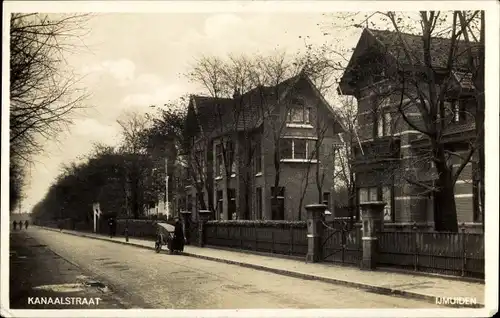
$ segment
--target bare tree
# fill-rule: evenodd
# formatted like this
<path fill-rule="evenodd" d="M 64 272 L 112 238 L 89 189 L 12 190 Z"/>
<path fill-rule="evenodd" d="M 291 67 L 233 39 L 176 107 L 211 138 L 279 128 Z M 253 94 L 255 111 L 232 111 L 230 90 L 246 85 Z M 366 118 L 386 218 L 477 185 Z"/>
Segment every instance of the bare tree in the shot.
<path fill-rule="evenodd" d="M 359 26 L 369 25 L 371 16 L 377 15 L 393 29 L 392 33 L 376 30 L 375 36 L 385 37 L 387 41 L 381 40 L 388 52 L 372 52 L 371 69 L 355 70 L 361 78 L 370 78 L 384 73 L 386 85 L 371 86 L 379 102 L 397 97 L 398 103 L 396 111 L 407 126 L 423 135 L 429 144 L 425 151 L 416 155 L 421 162 L 430 161 L 434 162 L 437 178 L 432 186 L 406 173 L 400 173 L 400 177 L 407 182 L 425 190 L 432 192 L 439 208 L 434 214 L 435 229 L 441 231 L 457 231 L 458 227 L 454 193 L 455 184 L 466 165 L 470 163 L 484 133 L 483 118 L 477 116 L 477 110 L 481 113 L 484 104 L 477 97 L 484 94 L 484 64 L 480 63 L 485 45 L 466 38 L 465 31 L 474 33 L 472 26 L 481 15 L 478 13 L 423 11 L 418 13 L 418 24 L 399 13 L 391 12 L 377 12 L 364 18 Z M 466 144 L 466 149 L 456 150 L 448 147 L 445 141 L 447 134 L 460 116 L 474 117 L 476 136 Z M 463 93 L 467 90 L 467 86 L 476 93 L 476 98 L 463 100 Z M 474 112 L 469 111 L 470 105 L 463 109 L 457 109 L 457 103 L 476 103 Z M 470 87 L 470 73 L 477 82 L 477 87 Z M 457 81 L 460 86 L 458 96 L 454 85 Z M 407 30 L 420 35 L 408 35 Z M 418 120 L 415 119 L 414 113 L 418 113 Z"/>
<path fill-rule="evenodd" d="M 341 189 L 345 189 L 345 198 L 339 198 L 342 202 L 340 206 L 349 208 L 349 215 L 352 219 L 356 216 L 354 210 L 356 206 L 356 181 L 354 169 L 355 155 L 355 149 L 359 146 L 358 125 L 358 114 L 356 105 L 352 98 L 347 98 L 340 101 L 341 103 L 336 111 L 341 118 L 345 131 L 340 135 L 341 142 L 338 148 L 336 149 L 335 172 L 334 176 L 336 192 L 342 193 Z"/>
<path fill-rule="evenodd" d="M 226 59 L 205 56 L 197 60 L 192 72 L 187 75 L 191 80 L 201 85 L 213 99 L 213 111 L 215 119 L 215 126 L 213 131 L 203 138 L 205 144 L 200 145 L 202 149 L 207 149 L 211 146 L 207 143 L 216 135 L 221 137 L 216 147 L 222 156 L 224 179 L 226 202 L 230 202 L 230 181 L 236 168 L 236 161 L 242 163 L 237 167 L 247 182 L 243 182 L 249 190 L 250 185 L 253 154 L 256 146 L 252 137 L 254 130 L 257 126 L 257 122 L 251 112 L 248 95 L 242 95 L 252 89 L 251 73 L 254 69 L 254 62 L 251 58 L 244 56 L 230 56 Z M 250 212 L 249 191 L 244 191 L 246 195 L 244 212 L 240 214 L 240 218 L 249 218 Z M 204 159 L 201 163 L 206 164 L 206 158 L 208 154 L 199 149 L 197 153 L 202 155 Z M 237 155 L 236 143 L 247 151 L 237 151 L 243 158 Z M 218 162 L 220 158 L 214 158 Z M 194 162 L 200 162 L 199 158 Z M 198 172 L 201 168 L 198 164 Z"/>
<path fill-rule="evenodd" d="M 281 165 L 281 153 L 280 144 L 289 114 L 290 107 L 294 104 L 294 92 L 297 82 L 304 78 L 318 80 L 328 74 L 324 71 L 328 64 L 321 60 L 320 54 L 313 56 L 299 53 L 295 55 L 280 53 L 269 56 L 254 55 L 240 56 L 230 56 L 226 59 L 214 57 L 204 57 L 198 60 L 188 78 L 201 85 L 214 100 L 213 114 L 216 121 L 213 133 L 223 138 L 217 148 L 223 158 L 224 185 L 226 196 L 225 201 L 229 203 L 230 181 L 235 167 L 234 162 L 238 162 L 238 173 L 243 177 L 246 190 L 245 206 L 240 211 L 240 217 L 246 218 L 250 216 L 250 200 L 252 172 L 256 147 L 261 147 L 255 138 L 259 133 L 259 127 L 266 126 L 267 135 L 262 140 L 273 152 L 274 179 L 273 198 L 272 202 L 276 203 L 279 192 Z M 234 147 L 237 142 L 243 150 L 236 153 Z"/>
<path fill-rule="evenodd" d="M 144 191 L 147 178 L 151 176 L 152 171 L 151 160 L 149 160 L 145 145 L 145 132 L 149 123 L 147 117 L 136 112 L 129 112 L 124 114 L 122 119 L 116 121 L 120 125 L 123 141 L 118 149 L 125 157 L 128 189 L 126 196 L 131 198 L 126 202 L 130 202 L 131 208 L 131 212 L 136 219 L 142 214 L 145 202 Z"/>
<path fill-rule="evenodd" d="M 85 32 L 84 24 L 88 19 L 89 15 L 61 15 L 38 13 L 13 13 L 10 18 L 10 147 L 11 161 L 17 161 L 15 165 L 19 168 L 31 162 L 32 155 L 43 150 L 43 142 L 49 139 L 54 140 L 59 132 L 66 128 L 71 122 L 71 116 L 77 110 L 83 107 L 83 103 L 88 95 L 82 90 L 77 87 L 79 78 L 70 71 L 70 66 L 65 61 L 64 55 L 69 52 L 73 52 L 82 47 L 73 39 L 81 39 Z M 20 187 L 13 187 L 12 190 L 20 191 Z M 13 169 L 14 173 L 20 169 Z"/>

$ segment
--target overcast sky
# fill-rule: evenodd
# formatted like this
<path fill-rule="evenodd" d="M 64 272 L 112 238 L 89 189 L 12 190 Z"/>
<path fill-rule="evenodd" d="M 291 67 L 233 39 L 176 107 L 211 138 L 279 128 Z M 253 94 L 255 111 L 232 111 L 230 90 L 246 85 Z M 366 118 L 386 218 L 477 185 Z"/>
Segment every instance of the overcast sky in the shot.
<path fill-rule="evenodd" d="M 22 211 L 28 211 L 44 197 L 48 188 L 60 171 L 62 164 L 67 164 L 90 151 L 95 141 L 113 144 L 118 142 L 118 130 L 116 119 L 127 110 L 151 111 L 150 104 L 161 105 L 184 94 L 198 91 L 181 75 L 188 70 L 194 59 L 202 54 L 225 56 L 230 53 L 271 53 L 277 49 L 293 52 L 304 48 L 304 36 L 310 36 L 310 42 L 320 44 L 327 40 L 318 24 L 327 23 L 330 18 L 318 13 L 235 13 L 212 14 L 202 13 L 189 14 L 147 13 L 106 13 L 95 15 L 88 23 L 89 32 L 84 38 L 87 49 L 78 54 L 68 55 L 68 63 L 79 72 L 86 75 L 82 84 L 92 96 L 86 103 L 91 107 L 78 115 L 69 132 L 61 135 L 59 142 L 47 142 L 45 154 L 35 157 L 36 164 L 31 168 L 25 199 L 22 204 Z M 351 36 L 351 45 L 355 44 L 356 37 Z"/>

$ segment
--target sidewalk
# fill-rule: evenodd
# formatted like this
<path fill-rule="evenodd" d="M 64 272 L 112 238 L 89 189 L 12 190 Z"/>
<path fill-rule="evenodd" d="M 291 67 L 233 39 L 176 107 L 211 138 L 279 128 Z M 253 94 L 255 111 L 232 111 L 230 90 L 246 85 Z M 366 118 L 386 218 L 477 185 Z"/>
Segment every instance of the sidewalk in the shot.
<path fill-rule="evenodd" d="M 320 263 L 307 263 L 298 260 L 258 255 L 247 253 L 203 247 L 185 246 L 184 255 L 204 259 L 242 266 L 246 267 L 304 279 L 311 279 L 363 289 L 371 292 L 415 298 L 435 303 L 437 297 L 461 297 L 476 298 L 478 307 L 484 307 L 485 285 L 480 283 L 459 281 L 437 277 L 378 271 L 363 271 L 358 268 Z M 121 237 L 110 238 L 102 235 L 64 230 L 63 233 L 131 245 L 139 247 L 153 249 L 154 245 L 153 241 L 134 238 L 130 238 L 128 243 Z M 59 232 L 59 230 L 50 228 L 40 227 L 44 229 Z"/>

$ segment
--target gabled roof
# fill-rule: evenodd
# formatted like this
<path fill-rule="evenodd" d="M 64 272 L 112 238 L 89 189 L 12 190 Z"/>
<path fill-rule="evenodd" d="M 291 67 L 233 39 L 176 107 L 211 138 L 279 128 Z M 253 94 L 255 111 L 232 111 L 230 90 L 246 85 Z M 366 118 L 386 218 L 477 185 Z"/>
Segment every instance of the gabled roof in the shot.
<path fill-rule="evenodd" d="M 284 96 L 295 86 L 300 79 L 306 79 L 313 89 L 316 94 L 322 101 L 332 114 L 335 120 L 339 123 L 338 117 L 314 85 L 306 75 L 301 72 L 300 74 L 283 81 L 274 86 L 259 86 L 235 98 L 217 98 L 204 96 L 192 95 L 190 101 L 190 106 L 192 106 L 201 129 L 205 133 L 219 135 L 233 131 L 240 131 L 251 130 L 259 127 L 263 123 L 263 118 L 272 112 L 272 108 L 276 105 L 279 100 L 283 100 Z"/>
<path fill-rule="evenodd" d="M 414 65 L 423 63 L 424 54 L 422 36 L 413 34 L 397 32 L 386 30 L 378 30 L 365 28 L 362 33 L 347 67 L 342 77 L 340 88 L 346 92 L 348 89 L 351 73 L 356 69 L 356 59 L 366 53 L 369 49 L 373 49 L 380 53 L 385 54 L 393 59 L 400 65 Z M 432 63 L 435 68 L 446 68 L 451 44 L 451 40 L 448 38 L 435 37 L 431 39 L 431 46 L 430 50 Z M 457 41 L 454 56 L 453 69 L 463 71 L 468 69 L 468 63 L 469 55 L 467 52 L 467 45 L 465 41 Z M 474 56 L 478 53 L 479 43 L 472 41 L 472 52 Z M 412 61 L 409 60 L 404 48 L 403 43 L 407 43 Z"/>
<path fill-rule="evenodd" d="M 423 44 L 421 35 L 417 35 L 405 33 L 401 33 L 385 30 L 366 29 L 366 31 L 372 34 L 386 48 L 387 52 L 396 58 L 401 64 L 409 64 L 408 58 L 403 49 L 403 40 L 409 47 L 413 61 L 423 63 L 424 55 Z M 446 68 L 452 39 L 439 37 L 432 37 L 430 51 L 433 66 L 438 67 Z M 467 44 L 463 41 L 457 41 L 454 56 L 454 69 L 468 69 L 468 63 Z M 473 45 L 473 54 L 477 53 L 477 45 Z"/>

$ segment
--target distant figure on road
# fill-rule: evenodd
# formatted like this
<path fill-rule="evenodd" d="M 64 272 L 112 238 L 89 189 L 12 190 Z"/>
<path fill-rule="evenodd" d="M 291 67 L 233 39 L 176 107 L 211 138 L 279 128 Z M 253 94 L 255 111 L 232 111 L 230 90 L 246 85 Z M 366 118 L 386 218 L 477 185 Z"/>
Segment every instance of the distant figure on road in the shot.
<path fill-rule="evenodd" d="M 16 230 L 17 230 L 17 223 L 14 219 L 13 225 L 13 229 Z"/>
<path fill-rule="evenodd" d="M 29 223 L 27 219 L 24 223 L 26 231 L 28 228 Z"/>
<path fill-rule="evenodd" d="M 184 247 L 184 243 L 185 238 L 182 224 L 178 217 L 175 218 L 175 222 L 174 235 L 172 245 L 172 250 L 182 252 Z"/>
<path fill-rule="evenodd" d="M 110 238 L 112 238 L 114 233 L 115 221 L 113 217 L 112 217 L 110 218 L 109 218 L 108 222 L 109 232 Z"/>

